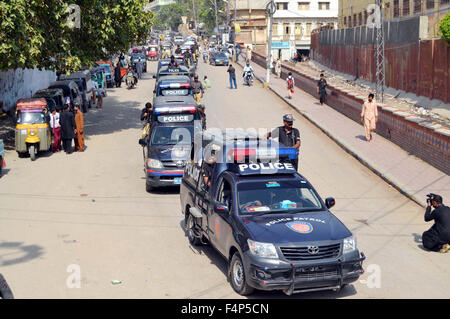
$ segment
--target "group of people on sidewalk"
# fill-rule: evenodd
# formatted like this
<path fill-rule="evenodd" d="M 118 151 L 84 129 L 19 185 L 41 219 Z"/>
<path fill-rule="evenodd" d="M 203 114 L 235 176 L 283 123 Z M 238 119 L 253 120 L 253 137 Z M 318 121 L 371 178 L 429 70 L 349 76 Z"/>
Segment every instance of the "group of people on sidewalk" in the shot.
<path fill-rule="evenodd" d="M 84 119 L 83 114 L 78 105 L 76 105 L 72 108 L 66 103 L 64 110 L 58 109 L 52 109 L 50 116 L 50 125 L 53 138 L 52 149 L 53 152 L 58 152 L 63 149 L 67 154 L 71 154 L 73 151 L 72 144 L 72 140 L 74 140 L 75 147 L 75 151 L 82 152 L 85 150 L 84 137 Z"/>

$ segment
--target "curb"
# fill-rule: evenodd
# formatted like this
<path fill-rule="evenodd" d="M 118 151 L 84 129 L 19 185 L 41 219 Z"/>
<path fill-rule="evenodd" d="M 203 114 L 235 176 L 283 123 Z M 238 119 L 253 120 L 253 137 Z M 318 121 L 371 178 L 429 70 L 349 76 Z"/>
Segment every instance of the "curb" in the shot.
<path fill-rule="evenodd" d="M 270 90 L 287 104 L 299 113 L 306 119 L 311 123 L 318 128 L 339 146 L 349 154 L 358 160 L 362 164 L 368 168 L 374 173 L 402 194 L 422 207 L 426 208 L 423 198 L 420 198 L 405 187 L 398 181 L 392 176 L 388 173 L 382 173 L 382 169 L 378 168 L 377 166 L 361 156 L 354 150 L 343 141 L 332 134 L 321 125 L 314 120 L 304 112 L 300 110 L 294 105 L 287 100 L 277 92 L 269 85 Z M 255 78 L 264 84 L 265 80 L 255 75 Z M 241 67 L 243 66 L 239 63 L 238 63 Z"/>

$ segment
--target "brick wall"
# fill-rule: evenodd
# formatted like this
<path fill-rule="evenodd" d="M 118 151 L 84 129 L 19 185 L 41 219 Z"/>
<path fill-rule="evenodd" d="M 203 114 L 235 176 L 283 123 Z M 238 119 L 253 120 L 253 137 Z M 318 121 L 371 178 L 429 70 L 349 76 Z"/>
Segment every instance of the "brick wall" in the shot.
<path fill-rule="evenodd" d="M 450 174 L 450 137 L 439 133 L 430 128 L 422 126 L 415 122 L 406 119 L 402 116 L 383 109 L 379 106 L 379 120 L 376 133 L 391 141 L 405 150 L 447 174 Z M 328 86 L 327 104 L 331 107 L 355 121 L 360 123 L 360 116 L 363 100 L 347 94 L 331 86 Z M 289 72 L 292 72 L 297 87 L 312 95 L 316 95 L 317 80 L 300 73 L 296 70 L 284 64 L 282 66 L 282 76 L 286 77 Z M 266 62 L 266 58 L 259 53 L 253 52 L 252 57 L 252 61 L 265 68 Z"/>

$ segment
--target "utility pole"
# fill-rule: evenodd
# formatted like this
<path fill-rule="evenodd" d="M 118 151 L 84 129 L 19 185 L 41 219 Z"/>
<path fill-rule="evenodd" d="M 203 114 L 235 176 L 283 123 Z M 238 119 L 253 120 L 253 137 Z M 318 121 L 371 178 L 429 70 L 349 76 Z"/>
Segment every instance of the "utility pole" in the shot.
<path fill-rule="evenodd" d="M 379 9 L 379 19 L 376 23 L 376 50 L 375 54 L 376 64 L 376 97 L 377 101 L 384 103 L 385 76 L 385 49 L 384 26 L 384 19 L 383 14 L 384 4 L 384 0 L 377 0 L 377 9 Z"/>
<path fill-rule="evenodd" d="M 267 4 L 266 11 L 269 17 L 268 20 L 268 26 L 267 24 L 268 32 L 268 42 L 267 63 L 267 67 L 266 80 L 265 87 L 269 86 L 270 80 L 271 65 L 272 55 L 272 34 L 273 16 L 276 11 L 276 6 L 274 2 L 274 0 L 272 0 Z"/>
<path fill-rule="evenodd" d="M 217 0 L 214 0 L 215 13 L 215 17 L 216 31 L 216 36 L 219 32 L 218 23 L 218 15 L 217 4 Z"/>

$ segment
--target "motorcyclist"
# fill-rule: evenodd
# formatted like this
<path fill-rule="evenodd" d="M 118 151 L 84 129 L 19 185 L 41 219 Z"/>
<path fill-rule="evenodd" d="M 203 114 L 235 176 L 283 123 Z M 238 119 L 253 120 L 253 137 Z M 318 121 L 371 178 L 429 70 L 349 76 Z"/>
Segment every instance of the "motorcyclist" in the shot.
<path fill-rule="evenodd" d="M 131 72 L 132 73 L 134 81 L 134 84 L 137 85 L 138 81 L 137 76 L 132 66 L 130 65 L 127 70 L 127 79 L 128 77 L 128 76 Z M 126 80 L 128 81 L 128 79 Z"/>
<path fill-rule="evenodd" d="M 251 62 L 247 61 L 246 65 L 243 70 L 243 73 L 244 81 L 247 74 L 248 73 L 252 74 L 251 75 L 251 79 L 253 82 L 254 78 L 254 70 L 250 64 L 250 63 Z"/>
<path fill-rule="evenodd" d="M 203 53 L 203 61 L 206 63 L 208 59 L 208 55 L 209 57 L 208 52 L 208 51 L 205 50 Z"/>

